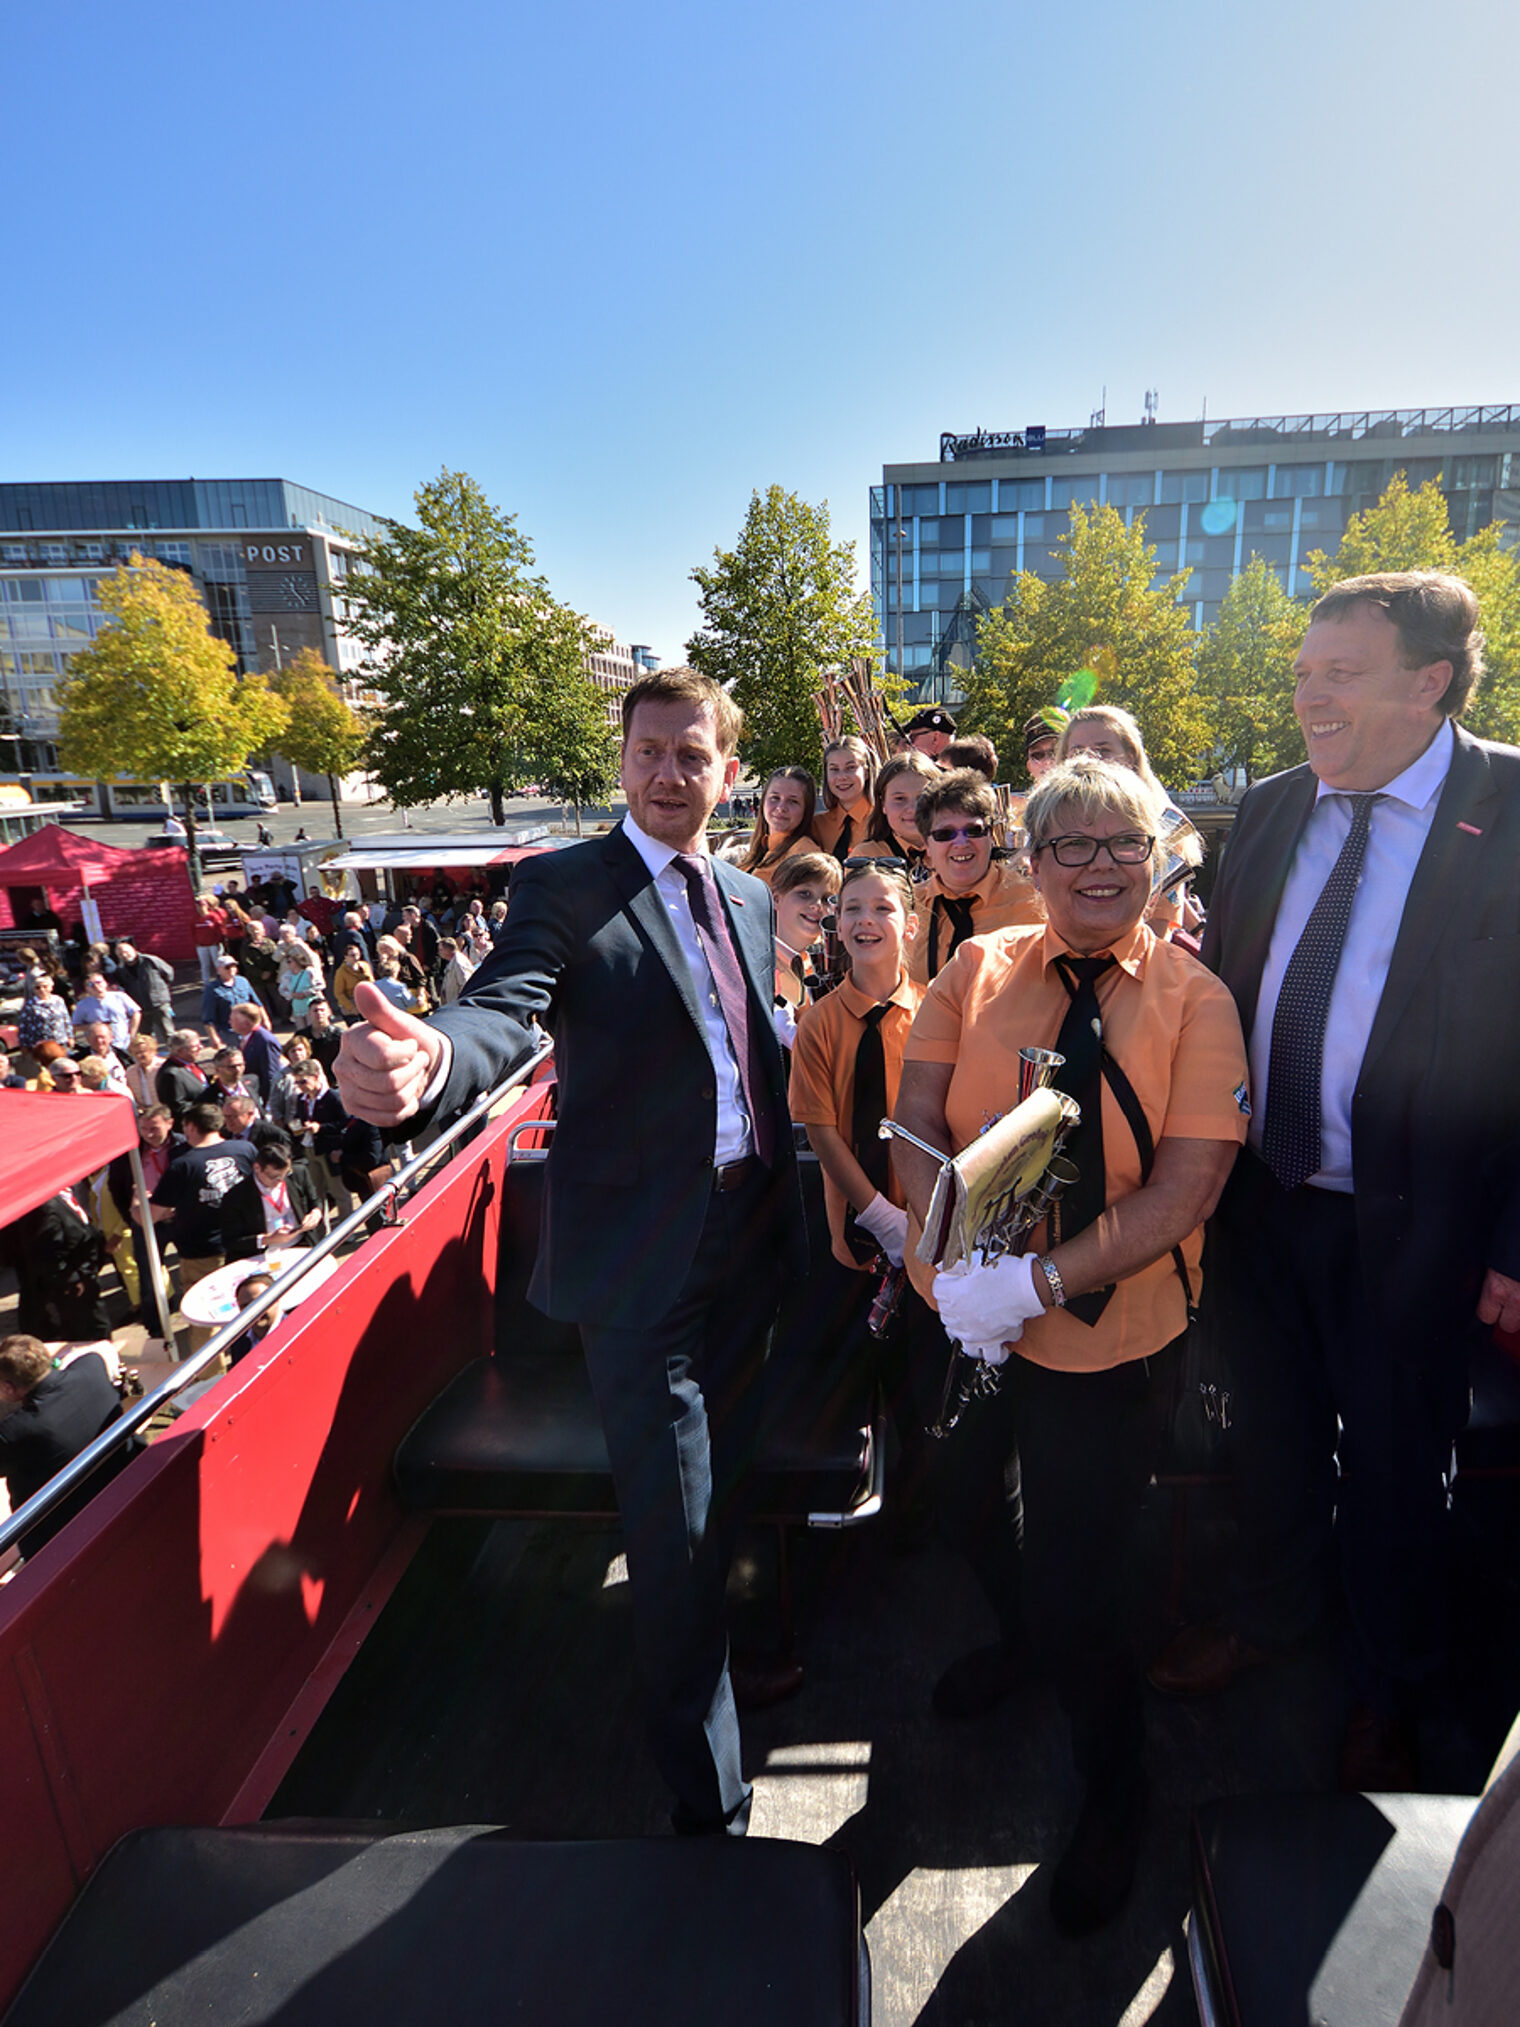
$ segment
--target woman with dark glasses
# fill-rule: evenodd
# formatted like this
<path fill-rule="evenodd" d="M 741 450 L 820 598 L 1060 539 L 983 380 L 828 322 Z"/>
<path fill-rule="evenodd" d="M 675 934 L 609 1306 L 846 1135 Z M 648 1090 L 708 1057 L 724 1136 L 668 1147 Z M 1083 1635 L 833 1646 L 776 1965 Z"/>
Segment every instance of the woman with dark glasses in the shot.
<path fill-rule="evenodd" d="M 918 888 L 918 929 L 906 954 L 911 978 L 921 985 L 933 980 L 966 938 L 1043 920 L 1036 893 L 1012 860 L 994 856 L 994 826 L 999 812 L 993 787 L 979 774 L 964 768 L 944 775 L 926 787 L 917 804 L 916 826 L 924 841 L 929 878 Z"/>

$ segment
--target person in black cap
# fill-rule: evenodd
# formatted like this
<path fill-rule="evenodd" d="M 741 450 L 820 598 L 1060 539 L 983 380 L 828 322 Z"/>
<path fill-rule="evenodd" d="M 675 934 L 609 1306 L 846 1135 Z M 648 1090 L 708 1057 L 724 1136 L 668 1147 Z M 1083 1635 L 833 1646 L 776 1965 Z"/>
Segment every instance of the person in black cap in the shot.
<path fill-rule="evenodd" d="M 1050 724 L 1043 713 L 1036 713 L 1027 720 L 1024 728 L 1025 762 L 1032 786 L 1037 786 L 1044 775 L 1055 762 L 1060 729 Z"/>
<path fill-rule="evenodd" d="M 905 731 L 911 746 L 929 758 L 937 760 L 944 749 L 955 737 L 957 728 L 954 719 L 942 706 L 931 706 L 919 711 L 907 724 Z"/>

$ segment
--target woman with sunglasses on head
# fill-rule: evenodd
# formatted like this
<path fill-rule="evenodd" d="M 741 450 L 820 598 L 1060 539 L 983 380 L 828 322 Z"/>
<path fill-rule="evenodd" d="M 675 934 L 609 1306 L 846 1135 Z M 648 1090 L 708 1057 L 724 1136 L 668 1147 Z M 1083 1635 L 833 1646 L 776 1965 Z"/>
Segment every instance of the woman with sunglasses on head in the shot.
<path fill-rule="evenodd" d="M 791 1047 L 797 1014 L 826 986 L 810 959 L 840 887 L 841 872 L 838 862 L 827 854 L 817 851 L 792 855 L 777 867 L 771 884 L 775 910 L 775 1001 L 777 1035 L 784 1048 Z"/>
<path fill-rule="evenodd" d="M 906 1048 L 895 1118 L 916 1138 L 894 1142 L 893 1158 L 915 1224 L 923 1225 L 940 1165 L 925 1147 L 958 1154 L 1016 1103 L 1021 1050 L 1052 1050 L 1061 1060 L 1053 1081 L 1082 1111 L 1062 1151 L 1077 1173 L 1027 1252 L 937 1273 L 903 1248 L 915 1284 L 965 1353 L 1001 1373 L 993 1394 L 971 1402 L 937 1455 L 932 1505 L 944 1541 L 967 1557 L 997 1618 L 997 1644 L 960 1657 L 938 1681 L 933 1704 L 940 1716 L 965 1719 L 994 1709 L 1044 1666 L 1065 1712 L 1084 1801 L 1064 1852 L 1051 1869 L 1051 1917 L 1066 1935 L 1086 1934 L 1116 1916 L 1133 1885 L 1145 1815 L 1142 1676 L 1125 1624 L 1127 1553 L 1173 1395 L 1181 1340 L 1201 1284 L 1202 1232 L 1246 1134 L 1246 1055 L 1235 1001 L 1219 979 L 1145 927 L 1162 804 L 1135 772 L 1085 758 L 1052 770 L 1030 797 L 1027 816 L 1033 878 L 1045 907 L 1046 925 L 969 939 L 926 991 Z"/>
<path fill-rule="evenodd" d="M 994 857 L 997 798 L 991 785 L 980 774 L 964 768 L 938 777 L 920 796 L 915 822 L 924 840 L 928 878 L 918 887 L 918 932 L 907 950 L 910 975 L 921 985 L 936 977 L 966 938 L 1043 920 L 1035 888 L 1011 859 Z"/>
<path fill-rule="evenodd" d="M 823 848 L 843 864 L 866 839 L 873 813 L 873 794 L 876 771 L 876 761 L 865 740 L 852 735 L 831 743 L 824 750 L 823 800 L 815 826 Z"/>
<path fill-rule="evenodd" d="M 783 859 L 795 853 L 821 849 L 815 827 L 816 785 L 810 771 L 797 765 L 774 770 L 766 782 L 753 835 L 739 866 L 769 884 L 774 871 Z"/>
<path fill-rule="evenodd" d="M 888 761 L 877 773 L 873 795 L 873 813 L 863 842 L 853 848 L 852 857 L 894 857 L 902 860 L 916 879 L 922 872 L 923 842 L 916 825 L 917 802 L 926 788 L 941 779 L 941 771 L 930 758 L 911 750 Z"/>
<path fill-rule="evenodd" d="M 1186 890 L 1191 873 L 1201 864 L 1205 847 L 1196 832 L 1170 801 L 1147 756 L 1140 727 L 1131 713 L 1117 706 L 1098 704 L 1083 707 L 1070 716 L 1056 745 L 1056 765 L 1084 754 L 1126 768 L 1138 775 L 1170 814 L 1186 825 L 1172 841 L 1163 837 L 1162 865 L 1171 857 L 1189 868 L 1189 874 L 1154 896 L 1146 921 L 1156 935 L 1170 938 L 1179 928 L 1191 933 L 1201 928 L 1204 914 Z"/>

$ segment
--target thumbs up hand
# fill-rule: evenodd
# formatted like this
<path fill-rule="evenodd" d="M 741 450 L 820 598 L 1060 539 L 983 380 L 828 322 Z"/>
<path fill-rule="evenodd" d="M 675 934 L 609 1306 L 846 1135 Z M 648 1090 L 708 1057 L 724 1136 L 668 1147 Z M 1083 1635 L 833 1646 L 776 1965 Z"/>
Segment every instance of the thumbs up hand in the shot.
<path fill-rule="evenodd" d="M 353 997 L 363 1022 L 346 1029 L 334 1067 L 342 1103 L 351 1114 L 379 1126 L 394 1126 L 415 1114 L 445 1050 L 440 1033 L 395 1005 L 375 984 L 366 981 L 356 984 Z"/>

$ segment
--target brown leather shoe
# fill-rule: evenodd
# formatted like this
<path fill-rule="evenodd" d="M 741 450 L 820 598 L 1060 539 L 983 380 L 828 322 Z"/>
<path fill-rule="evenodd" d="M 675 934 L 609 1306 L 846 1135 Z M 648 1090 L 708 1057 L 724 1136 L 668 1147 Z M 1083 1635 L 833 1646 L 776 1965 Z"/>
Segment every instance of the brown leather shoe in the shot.
<path fill-rule="evenodd" d="M 753 1711 L 772 1706 L 797 1693 L 804 1685 L 805 1675 L 801 1662 L 779 1656 L 748 1654 L 730 1658 L 730 1677 L 737 1708 L 742 1711 Z"/>
<path fill-rule="evenodd" d="M 1272 1655 L 1222 1626 L 1181 1627 L 1146 1671 L 1151 1685 L 1162 1694 L 1180 1698 L 1211 1695 L 1223 1690 L 1241 1673 L 1270 1661 Z"/>
<path fill-rule="evenodd" d="M 1381 1712 L 1368 1705 L 1358 1704 L 1353 1710 L 1342 1745 L 1337 1782 L 1342 1791 L 1352 1793 L 1400 1793 L 1419 1789 L 1417 1740 L 1411 1727 L 1395 1716 Z"/>

